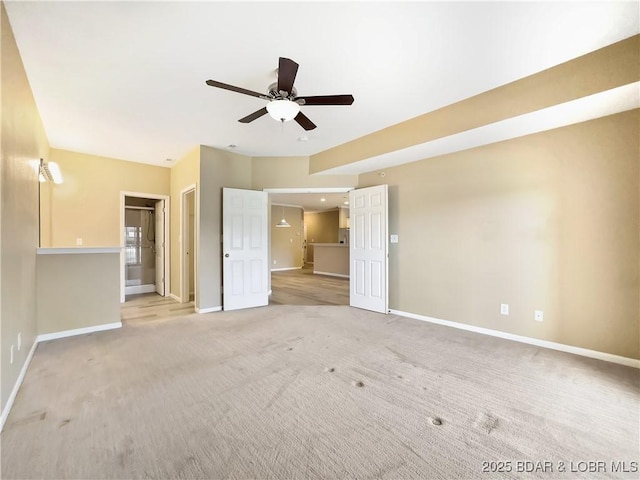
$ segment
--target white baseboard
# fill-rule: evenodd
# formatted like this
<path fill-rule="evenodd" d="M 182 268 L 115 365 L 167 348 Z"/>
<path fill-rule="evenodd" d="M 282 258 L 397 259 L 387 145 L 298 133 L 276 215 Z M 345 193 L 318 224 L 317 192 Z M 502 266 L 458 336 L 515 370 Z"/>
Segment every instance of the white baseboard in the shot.
<path fill-rule="evenodd" d="M 314 269 L 313 274 L 315 274 L 329 276 L 344 278 L 350 278 L 350 276 L 349 275 L 341 274 L 327 272 L 315 271 Z"/>
<path fill-rule="evenodd" d="M 169 293 L 169 297 L 177 301 L 178 302 L 182 302 L 181 298 L 176 295 L 172 293 Z"/>
<path fill-rule="evenodd" d="M 201 309 L 196 307 L 195 309 L 196 313 L 202 314 L 205 313 L 209 313 L 213 312 L 222 311 L 222 306 L 216 306 L 218 307 L 213 307 L 203 308 Z"/>
<path fill-rule="evenodd" d="M 38 335 L 36 340 L 38 343 L 67 337 L 85 334 L 102 331 L 114 329 L 123 327 L 121 322 L 115 322 L 113 323 L 105 324 L 94 326 L 75 329 L 69 330 Z"/>
<path fill-rule="evenodd" d="M 156 291 L 156 286 L 153 284 L 147 284 L 143 285 L 131 285 L 125 287 L 125 295 L 137 294 L 148 293 L 152 293 Z"/>
<path fill-rule="evenodd" d="M 36 337 L 26 358 L 22 368 L 12 390 L 3 410 L 0 419 L 0 432 L 1 432 L 7 419 L 12 407 L 20 387 L 21 386 L 37 346 L 38 342 Z"/>
<path fill-rule="evenodd" d="M 280 271 L 284 271 L 293 270 L 302 269 L 302 266 L 298 267 L 293 267 L 277 268 L 273 268 L 272 267 L 271 272 Z"/>
<path fill-rule="evenodd" d="M 390 309 L 389 313 L 405 317 L 437 324 L 487 335 L 537 346 L 605 361 L 615 363 L 640 369 L 640 360 L 573 346 L 538 339 L 485 328 L 411 313 Z"/>

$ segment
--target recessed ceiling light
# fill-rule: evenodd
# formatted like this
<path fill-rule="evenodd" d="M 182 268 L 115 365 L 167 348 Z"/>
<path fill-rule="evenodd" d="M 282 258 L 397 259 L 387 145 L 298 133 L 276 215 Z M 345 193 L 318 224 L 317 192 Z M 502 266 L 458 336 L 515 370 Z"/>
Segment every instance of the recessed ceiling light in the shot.
<path fill-rule="evenodd" d="M 237 145 L 235 144 L 229 144 L 227 147 L 227 148 L 232 149 L 238 148 L 237 147 Z"/>
<path fill-rule="evenodd" d="M 327 200 L 325 198 L 321 198 L 320 200 L 321 202 L 325 202 Z"/>
<path fill-rule="evenodd" d="M 307 142 L 309 140 L 308 136 L 303 136 L 305 135 L 298 137 L 297 141 L 298 140 L 300 142 Z"/>
<path fill-rule="evenodd" d="M 349 201 L 346 201 L 342 203 L 345 205 L 349 205 Z"/>
<path fill-rule="evenodd" d="M 168 158 L 164 160 L 167 162 L 171 162 L 174 160 L 170 158 Z"/>

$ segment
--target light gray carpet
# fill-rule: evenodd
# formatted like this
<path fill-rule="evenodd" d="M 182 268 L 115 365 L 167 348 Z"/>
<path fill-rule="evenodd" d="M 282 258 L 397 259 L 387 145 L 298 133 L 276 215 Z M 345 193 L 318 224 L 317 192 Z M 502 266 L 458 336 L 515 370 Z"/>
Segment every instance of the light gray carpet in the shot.
<path fill-rule="evenodd" d="M 197 315 L 129 324 L 122 329 L 48 342 L 39 346 L 2 435 L 2 478 L 535 478 L 637 478 L 637 473 L 613 473 L 611 462 L 638 462 L 639 441 L 639 374 L 633 369 L 390 315 L 386 316 L 340 306 L 311 307 L 273 306 L 254 310 Z M 606 472 L 557 472 L 559 462 L 604 461 Z M 552 462 L 553 472 L 517 473 L 517 461 Z M 507 461 L 512 473 L 483 473 L 483 462 Z"/>

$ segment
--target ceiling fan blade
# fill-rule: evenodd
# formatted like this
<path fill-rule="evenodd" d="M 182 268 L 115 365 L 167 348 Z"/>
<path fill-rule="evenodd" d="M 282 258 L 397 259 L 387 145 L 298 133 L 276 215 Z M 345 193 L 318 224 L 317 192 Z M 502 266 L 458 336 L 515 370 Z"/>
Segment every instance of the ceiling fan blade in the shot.
<path fill-rule="evenodd" d="M 220 82 L 212 80 L 207 80 L 206 84 L 210 86 L 232 91 L 243 94 L 265 99 L 269 98 L 264 94 L 260 93 L 249 90 Z"/>
<path fill-rule="evenodd" d="M 281 57 L 279 58 L 278 77 L 278 91 L 285 91 L 290 94 L 291 93 L 299 65 L 291 59 Z"/>
<path fill-rule="evenodd" d="M 354 101 L 354 97 L 351 95 L 327 95 L 325 96 L 306 96 L 298 97 L 294 100 L 304 100 L 304 104 L 303 102 L 302 105 L 326 105 L 324 106 L 333 105 L 351 105 Z"/>
<path fill-rule="evenodd" d="M 307 117 L 301 112 L 299 112 L 294 119 L 302 128 L 308 131 L 316 128 L 316 125 Z"/>
<path fill-rule="evenodd" d="M 261 117 L 267 113 L 267 111 L 266 107 L 263 107 L 263 108 L 239 120 L 239 122 L 244 123 L 249 123 Z"/>

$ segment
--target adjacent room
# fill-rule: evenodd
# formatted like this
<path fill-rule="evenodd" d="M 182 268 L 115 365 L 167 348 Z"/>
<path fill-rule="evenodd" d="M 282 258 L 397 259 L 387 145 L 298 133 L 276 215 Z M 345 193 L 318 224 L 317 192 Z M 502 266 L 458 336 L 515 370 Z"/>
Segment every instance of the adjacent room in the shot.
<path fill-rule="evenodd" d="M 640 9 L 639 1 L 567 2 L 160 2 L 36 2 L 0 0 L 1 39 L 0 286 L 0 476 L 7 479 L 332 478 L 470 479 L 475 478 L 637 478 L 640 465 Z"/>
<path fill-rule="evenodd" d="M 322 191 L 310 192 L 309 189 L 292 189 L 289 193 L 270 193 L 271 209 L 271 262 L 271 289 L 269 304 L 328 305 L 349 305 L 349 192 Z M 297 193 L 301 190 L 306 190 L 306 193 Z"/>

